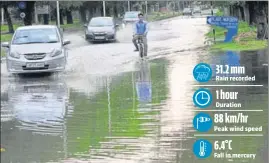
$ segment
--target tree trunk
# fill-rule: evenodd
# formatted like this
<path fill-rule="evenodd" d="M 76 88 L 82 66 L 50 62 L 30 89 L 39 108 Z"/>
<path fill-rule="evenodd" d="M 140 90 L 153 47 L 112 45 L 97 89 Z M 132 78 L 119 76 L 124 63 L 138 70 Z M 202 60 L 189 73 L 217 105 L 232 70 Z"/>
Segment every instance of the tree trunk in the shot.
<path fill-rule="evenodd" d="M 43 24 L 48 25 L 49 23 L 49 15 L 47 14 L 43 14 Z"/>
<path fill-rule="evenodd" d="M 67 24 L 73 24 L 73 22 L 72 11 L 68 9 L 66 11 Z"/>
<path fill-rule="evenodd" d="M 248 3 L 249 9 L 249 14 L 250 22 L 249 20 L 250 23 L 248 24 L 252 25 L 256 24 L 256 10 L 255 12 L 256 8 L 255 5 L 256 7 L 256 2 L 251 1 L 249 2 L 245 2 Z"/>
<path fill-rule="evenodd" d="M 267 29 L 266 29 L 268 25 L 266 11 L 265 12 L 266 8 L 265 6 L 268 5 L 268 2 L 264 2 L 266 1 L 262 2 L 257 2 L 257 9 L 258 7 L 257 14 L 257 39 L 263 39 L 268 36 Z"/>
<path fill-rule="evenodd" d="M 85 8 L 81 6 L 79 10 L 80 16 L 80 20 L 83 22 L 81 23 L 86 23 L 87 22 L 86 17 L 86 12 Z"/>
<path fill-rule="evenodd" d="M 9 33 L 14 33 L 14 30 L 12 21 L 10 15 L 8 11 L 8 7 L 5 5 L 3 6 L 4 12 L 4 14 L 6 18 L 8 25 Z"/>
<path fill-rule="evenodd" d="M 89 9 L 88 10 L 88 23 L 90 21 L 94 14 L 94 12 L 92 8 L 91 8 Z"/>
<path fill-rule="evenodd" d="M 250 17 L 249 8 L 249 4 L 247 3 L 246 2 L 243 6 L 244 20 L 245 21 L 249 24 L 250 24 Z"/>
<path fill-rule="evenodd" d="M 33 1 L 27 1 L 26 5 L 25 14 L 24 22 L 25 26 L 33 25 L 32 24 L 34 10 L 34 6 L 35 2 Z"/>
<path fill-rule="evenodd" d="M 244 9 L 241 5 L 239 9 L 241 20 L 245 21 L 245 18 Z"/>
<path fill-rule="evenodd" d="M 63 25 L 64 25 L 64 21 L 63 16 L 64 18 L 64 13 L 63 9 L 60 9 L 60 24 Z"/>

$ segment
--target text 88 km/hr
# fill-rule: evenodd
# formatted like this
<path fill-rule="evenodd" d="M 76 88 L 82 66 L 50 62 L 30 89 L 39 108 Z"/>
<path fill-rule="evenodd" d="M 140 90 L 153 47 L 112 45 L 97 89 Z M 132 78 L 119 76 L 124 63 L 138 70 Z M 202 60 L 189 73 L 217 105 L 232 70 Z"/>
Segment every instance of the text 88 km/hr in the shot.
<path fill-rule="evenodd" d="M 238 123 L 242 123 L 246 124 L 248 121 L 248 115 L 244 115 L 243 113 L 238 113 L 234 115 L 230 115 L 227 113 L 223 114 L 215 114 L 214 117 L 214 122 L 217 123 L 226 123 L 228 124 L 233 123 L 237 124 Z"/>

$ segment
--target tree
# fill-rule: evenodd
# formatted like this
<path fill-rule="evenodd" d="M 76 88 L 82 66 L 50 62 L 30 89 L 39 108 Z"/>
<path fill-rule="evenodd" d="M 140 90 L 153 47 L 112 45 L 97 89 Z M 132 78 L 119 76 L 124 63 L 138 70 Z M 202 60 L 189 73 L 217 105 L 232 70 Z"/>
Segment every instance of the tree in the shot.
<path fill-rule="evenodd" d="M 47 25 L 48 23 L 49 25 L 49 19 L 50 21 L 49 16 L 49 14 L 42 14 L 43 20 L 43 24 Z M 37 1 L 36 3 L 36 7 L 37 6 L 49 5 L 49 2 L 47 1 Z"/>
<path fill-rule="evenodd" d="M 2 1 L 0 5 L 1 5 L 1 8 L 3 8 L 5 17 L 7 21 L 8 25 L 9 33 L 14 33 L 13 23 L 12 22 L 10 14 L 8 10 L 8 6 L 10 6 L 14 5 L 14 2 L 6 1 Z"/>
<path fill-rule="evenodd" d="M 24 25 L 32 25 L 33 16 L 34 10 L 35 1 L 25 1 L 26 5 L 26 8 L 24 9 L 20 9 L 19 8 L 20 12 L 24 12 L 25 14 L 25 18 L 23 19 L 24 23 Z"/>
<path fill-rule="evenodd" d="M 254 25 L 257 26 L 257 39 L 269 38 L 268 37 L 267 27 L 268 25 L 268 1 L 248 1 L 244 2 L 240 1 L 229 1 L 228 4 L 230 11 L 229 15 L 237 17 L 241 20 L 246 22 L 250 25 Z"/>
<path fill-rule="evenodd" d="M 65 12 L 67 23 L 68 24 L 73 24 L 73 22 L 72 11 L 77 10 L 83 5 L 83 2 L 81 1 L 65 1 L 64 3 L 60 3 L 60 8 L 64 10 L 62 11 Z"/>

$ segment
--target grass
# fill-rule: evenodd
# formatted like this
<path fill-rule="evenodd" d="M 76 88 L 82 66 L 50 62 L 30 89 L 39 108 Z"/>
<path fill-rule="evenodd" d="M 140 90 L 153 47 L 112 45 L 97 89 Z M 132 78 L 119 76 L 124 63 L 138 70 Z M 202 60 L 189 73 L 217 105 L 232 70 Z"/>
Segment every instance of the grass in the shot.
<path fill-rule="evenodd" d="M 5 57 L 6 55 L 5 51 L 2 47 L 1 49 L 1 57 Z"/>
<path fill-rule="evenodd" d="M 255 26 L 249 26 L 248 23 L 241 21 L 239 23 L 238 32 L 237 36 L 234 38 L 233 42 L 229 43 L 219 42 L 215 42 L 217 43 L 211 46 L 211 50 L 232 50 L 236 51 L 253 50 L 263 49 L 267 47 L 268 45 L 267 40 L 256 40 L 256 32 L 257 30 Z M 216 40 L 225 38 L 224 34 L 227 30 L 224 28 L 213 26 L 212 25 L 210 32 L 209 31 L 206 35 L 206 37 L 212 39 L 214 36 L 212 31 L 215 29 L 215 36 Z M 218 16 L 222 16 L 224 14 L 223 13 L 219 11 L 216 15 Z"/>
<path fill-rule="evenodd" d="M 174 17 L 179 16 L 182 14 L 178 12 L 164 12 L 166 13 L 159 12 L 155 12 L 150 14 L 149 13 L 147 20 L 152 22 L 153 21 L 157 21 L 170 18 Z"/>
<path fill-rule="evenodd" d="M 211 46 L 211 50 L 216 50 L 229 51 L 227 50 L 236 51 L 241 51 L 256 50 L 263 49 L 267 47 L 268 45 L 267 41 L 261 40 L 251 40 L 249 41 L 239 42 L 223 43 L 218 43 Z"/>
<path fill-rule="evenodd" d="M 83 24 L 79 21 L 81 20 L 76 19 L 74 21 L 73 19 L 73 24 L 67 24 L 65 21 L 63 25 L 60 25 L 61 28 L 68 29 L 83 29 Z M 56 25 L 56 21 L 51 21 L 50 24 L 52 25 Z"/>
<path fill-rule="evenodd" d="M 12 38 L 12 34 L 1 34 L 1 42 L 7 42 L 11 40 Z"/>
<path fill-rule="evenodd" d="M 9 32 L 8 25 L 1 25 L 1 33 Z M 23 25 L 24 24 L 13 24 L 13 27 L 15 31 L 18 27 L 19 27 Z"/>

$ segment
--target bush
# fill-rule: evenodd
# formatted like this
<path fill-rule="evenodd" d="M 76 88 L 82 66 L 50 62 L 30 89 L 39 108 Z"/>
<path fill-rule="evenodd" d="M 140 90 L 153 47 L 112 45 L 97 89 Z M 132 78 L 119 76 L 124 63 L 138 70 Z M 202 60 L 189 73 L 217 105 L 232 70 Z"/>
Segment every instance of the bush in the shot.
<path fill-rule="evenodd" d="M 223 16 L 224 14 L 219 8 L 216 14 L 216 16 Z"/>

